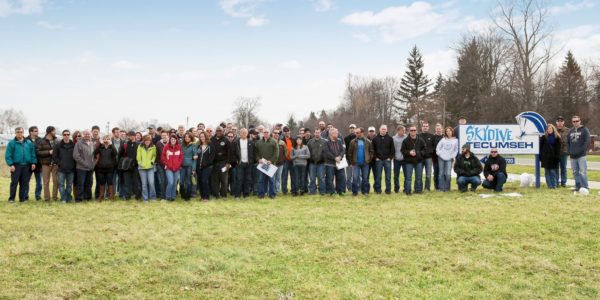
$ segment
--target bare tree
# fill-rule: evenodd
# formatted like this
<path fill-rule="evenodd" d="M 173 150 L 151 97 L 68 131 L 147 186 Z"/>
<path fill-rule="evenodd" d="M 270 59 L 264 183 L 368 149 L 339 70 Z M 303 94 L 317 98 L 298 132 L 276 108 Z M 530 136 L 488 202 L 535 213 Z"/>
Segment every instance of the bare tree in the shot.
<path fill-rule="evenodd" d="M 260 122 L 260 121 L 257 115 L 259 107 L 261 106 L 260 97 L 240 97 L 234 104 L 233 117 L 234 121 L 238 126 L 242 127 L 247 128 L 251 125 L 257 126 Z"/>
<path fill-rule="evenodd" d="M 10 109 L 5 110 L 0 113 L 0 132 L 5 133 L 12 134 L 15 128 L 20 126 L 21 127 L 25 127 L 27 123 L 27 119 L 22 111 L 12 108 L 8 108 Z"/>
<path fill-rule="evenodd" d="M 117 122 L 117 126 L 122 129 L 128 131 L 137 131 L 141 129 L 141 124 L 135 120 L 127 117 L 123 118 Z"/>

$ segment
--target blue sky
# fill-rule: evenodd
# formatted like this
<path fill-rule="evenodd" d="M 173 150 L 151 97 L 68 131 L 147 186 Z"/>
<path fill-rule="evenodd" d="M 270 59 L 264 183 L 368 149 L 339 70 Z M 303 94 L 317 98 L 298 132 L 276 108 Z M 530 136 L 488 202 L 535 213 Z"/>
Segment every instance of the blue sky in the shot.
<path fill-rule="evenodd" d="M 411 1 L 297 0 L 108 1 L 0 0 L 0 108 L 14 107 L 25 112 L 31 124 L 43 126 L 51 124 L 64 128 L 82 128 L 97 124 L 115 123 L 124 116 L 139 120 L 160 119 L 173 125 L 182 124 L 189 115 L 192 124 L 201 121 L 213 124 L 231 117 L 232 103 L 240 96 L 262 97 L 261 117 L 271 122 L 286 120 L 290 112 L 302 118 L 312 111 L 335 108 L 343 95 L 344 81 L 348 73 L 369 76 L 402 76 L 409 49 L 416 43 L 424 54 L 427 73 L 434 75 L 440 72 L 447 74 L 455 64 L 455 54 L 452 48 L 466 31 L 482 29 L 490 20 L 489 15 L 496 2 L 483 0 Z M 580 61 L 600 58 L 600 25 L 596 19 L 600 13 L 599 2 L 590 0 L 550 1 L 550 25 L 556 30 L 556 43 L 573 50 Z"/>

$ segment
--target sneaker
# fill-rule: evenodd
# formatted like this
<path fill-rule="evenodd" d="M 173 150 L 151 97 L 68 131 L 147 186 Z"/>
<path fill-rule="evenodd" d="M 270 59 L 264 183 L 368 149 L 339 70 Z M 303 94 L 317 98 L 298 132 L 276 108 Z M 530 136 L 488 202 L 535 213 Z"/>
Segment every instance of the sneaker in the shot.
<path fill-rule="evenodd" d="M 9 204 L 14 204 L 15 201 L 13 200 L 9 200 Z"/>

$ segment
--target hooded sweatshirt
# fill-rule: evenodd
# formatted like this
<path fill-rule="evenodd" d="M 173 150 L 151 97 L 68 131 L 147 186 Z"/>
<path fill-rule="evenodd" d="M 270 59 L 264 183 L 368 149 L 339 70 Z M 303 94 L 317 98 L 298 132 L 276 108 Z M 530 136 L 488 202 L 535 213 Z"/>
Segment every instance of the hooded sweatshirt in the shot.
<path fill-rule="evenodd" d="M 183 162 L 183 153 L 182 149 L 177 139 L 175 146 L 169 143 L 163 147 L 161 158 L 162 165 L 164 165 L 166 169 L 174 172 L 178 171 L 181 167 Z"/>
<path fill-rule="evenodd" d="M 573 159 L 577 159 L 581 157 L 586 156 L 589 145 L 591 139 L 589 130 L 584 126 L 579 126 L 581 127 L 571 129 L 568 134 L 567 145 L 569 156 Z"/>

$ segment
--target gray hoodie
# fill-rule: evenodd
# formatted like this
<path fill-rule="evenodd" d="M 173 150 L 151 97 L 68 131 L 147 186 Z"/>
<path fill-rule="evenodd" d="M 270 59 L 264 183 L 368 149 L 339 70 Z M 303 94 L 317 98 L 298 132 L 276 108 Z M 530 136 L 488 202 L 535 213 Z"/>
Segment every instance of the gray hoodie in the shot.
<path fill-rule="evenodd" d="M 394 145 L 395 149 L 395 155 L 394 159 L 397 160 L 403 160 L 403 155 L 401 151 L 401 147 L 403 142 L 407 135 L 405 133 L 405 135 L 401 137 L 397 134 L 393 136 Z"/>
<path fill-rule="evenodd" d="M 308 147 L 304 145 L 302 147 L 298 149 L 294 148 L 292 148 L 292 152 L 290 158 L 292 161 L 293 159 L 293 165 L 306 166 L 307 162 L 310 157 L 310 152 Z"/>
<path fill-rule="evenodd" d="M 568 153 L 572 159 L 577 159 L 581 157 L 586 156 L 590 143 L 591 139 L 589 130 L 584 126 L 576 128 L 575 127 L 569 130 L 567 142 Z"/>
<path fill-rule="evenodd" d="M 94 148 L 94 143 L 92 142 L 86 143 L 82 137 L 76 144 L 73 151 L 73 158 L 76 163 L 76 169 L 80 170 L 91 171 L 94 169 L 94 154 L 93 156 Z"/>

